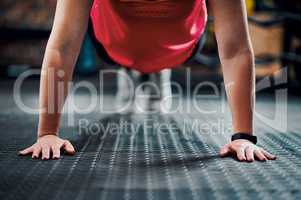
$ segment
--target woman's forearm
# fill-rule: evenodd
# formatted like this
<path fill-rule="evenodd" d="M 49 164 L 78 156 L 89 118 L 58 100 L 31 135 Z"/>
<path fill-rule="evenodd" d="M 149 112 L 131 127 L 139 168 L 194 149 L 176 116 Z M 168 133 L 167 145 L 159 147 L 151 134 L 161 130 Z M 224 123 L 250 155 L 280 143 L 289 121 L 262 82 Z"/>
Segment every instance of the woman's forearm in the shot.
<path fill-rule="evenodd" d="M 93 1 L 94 0 L 81 1 L 66 0 L 62 1 L 58 1 L 53 27 L 47 46 L 43 62 L 40 86 L 40 111 L 38 131 L 38 137 L 47 134 L 58 134 L 59 124 L 61 113 L 68 91 L 68 84 L 72 77 L 74 66 L 76 62 L 84 36 L 86 32 L 87 28 L 90 11 Z"/>
<path fill-rule="evenodd" d="M 226 90 L 230 107 L 232 113 L 233 129 L 234 132 L 243 132 L 252 134 L 253 130 L 253 114 L 255 98 L 255 94 L 254 90 L 255 86 L 254 73 L 255 70 L 254 65 L 254 59 L 252 51 L 247 49 L 237 54 L 230 58 L 222 59 L 222 65 Z"/>
<path fill-rule="evenodd" d="M 68 86 L 72 77 L 73 71 L 77 56 L 75 54 L 78 52 L 68 52 L 57 49 L 47 48 L 46 51 L 42 69 L 40 85 L 40 95 L 39 99 L 40 109 L 39 121 L 38 130 L 38 137 L 45 135 L 54 134 L 58 134 L 59 127 L 61 114 L 64 103 L 68 93 Z"/>

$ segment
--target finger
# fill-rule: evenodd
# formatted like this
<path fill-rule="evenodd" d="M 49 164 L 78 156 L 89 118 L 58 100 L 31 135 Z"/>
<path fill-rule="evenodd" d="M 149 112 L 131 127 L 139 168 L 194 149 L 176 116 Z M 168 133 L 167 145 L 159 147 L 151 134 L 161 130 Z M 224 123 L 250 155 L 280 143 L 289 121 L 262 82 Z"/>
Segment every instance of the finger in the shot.
<path fill-rule="evenodd" d="M 59 159 L 60 157 L 60 148 L 55 146 L 56 147 L 52 147 L 52 155 L 53 153 L 52 158 L 55 159 Z"/>
<path fill-rule="evenodd" d="M 227 156 L 230 152 L 229 144 L 227 144 L 221 148 L 220 152 L 220 156 L 222 157 Z"/>
<path fill-rule="evenodd" d="M 34 159 L 39 158 L 41 151 L 41 146 L 37 145 L 34 149 L 32 154 L 32 158 Z"/>
<path fill-rule="evenodd" d="M 246 159 L 245 154 L 245 148 L 243 147 L 241 147 L 237 149 L 236 152 L 238 160 L 243 161 L 247 160 Z"/>
<path fill-rule="evenodd" d="M 255 151 L 254 149 L 254 153 L 257 158 L 261 161 L 266 161 L 267 159 L 265 156 L 260 150 L 256 149 Z"/>
<path fill-rule="evenodd" d="M 32 145 L 31 147 L 29 147 L 23 150 L 19 151 L 19 155 L 26 155 L 33 152 L 34 149 Z"/>
<path fill-rule="evenodd" d="M 67 154 L 73 155 L 75 152 L 75 150 L 72 144 L 67 140 L 65 140 L 64 143 L 63 147 Z"/>
<path fill-rule="evenodd" d="M 276 158 L 276 156 L 270 153 L 263 149 L 261 151 L 266 157 L 267 158 L 271 160 L 275 160 Z"/>
<path fill-rule="evenodd" d="M 254 149 L 253 148 L 248 146 L 247 148 L 246 146 L 245 153 L 246 157 L 248 161 L 253 162 L 254 160 Z"/>
<path fill-rule="evenodd" d="M 42 160 L 49 159 L 50 155 L 50 147 L 46 145 L 42 147 Z"/>

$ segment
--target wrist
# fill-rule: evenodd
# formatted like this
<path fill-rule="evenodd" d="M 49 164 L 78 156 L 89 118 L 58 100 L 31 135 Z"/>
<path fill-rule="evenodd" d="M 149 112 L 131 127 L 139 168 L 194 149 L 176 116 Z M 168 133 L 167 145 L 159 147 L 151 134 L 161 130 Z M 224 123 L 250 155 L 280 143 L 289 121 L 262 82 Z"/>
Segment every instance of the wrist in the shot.
<path fill-rule="evenodd" d="M 57 132 L 49 131 L 38 131 L 37 139 L 38 137 L 38 139 L 44 136 L 50 135 L 57 136 L 58 136 L 58 133 Z"/>

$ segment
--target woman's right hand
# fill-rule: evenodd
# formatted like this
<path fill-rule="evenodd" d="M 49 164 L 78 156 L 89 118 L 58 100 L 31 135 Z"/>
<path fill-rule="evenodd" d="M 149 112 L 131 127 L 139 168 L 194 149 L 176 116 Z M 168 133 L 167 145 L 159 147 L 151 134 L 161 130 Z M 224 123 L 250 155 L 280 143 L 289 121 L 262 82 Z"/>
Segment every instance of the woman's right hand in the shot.
<path fill-rule="evenodd" d="M 62 139 L 55 135 L 46 135 L 38 138 L 37 142 L 31 146 L 21 151 L 19 151 L 19 155 L 27 155 L 32 154 L 32 158 L 35 159 L 39 159 L 42 154 L 41 158 L 42 160 L 46 160 L 51 159 L 50 156 L 52 151 L 52 159 L 60 159 L 61 149 L 65 150 L 66 153 L 70 155 L 74 155 L 75 154 L 75 150 L 73 146 L 70 142 L 70 141 Z"/>

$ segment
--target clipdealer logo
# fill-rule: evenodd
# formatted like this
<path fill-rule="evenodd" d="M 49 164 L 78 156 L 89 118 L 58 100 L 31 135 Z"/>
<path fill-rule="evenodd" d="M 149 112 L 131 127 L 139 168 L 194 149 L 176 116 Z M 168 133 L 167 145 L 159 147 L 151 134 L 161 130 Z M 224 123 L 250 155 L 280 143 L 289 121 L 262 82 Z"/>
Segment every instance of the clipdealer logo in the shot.
<path fill-rule="evenodd" d="M 221 89 L 232 85 L 223 86 L 219 86 L 216 84 L 206 81 L 200 82 L 191 92 L 190 81 L 191 73 L 189 69 L 187 72 L 187 88 L 189 99 L 193 99 L 186 107 L 182 101 L 185 91 L 179 83 L 171 82 L 170 85 L 176 88 L 177 93 L 174 93 L 167 97 L 172 99 L 176 97 L 180 100 L 176 106 L 171 110 L 175 113 L 184 112 L 190 113 L 192 110 L 200 114 L 213 114 L 219 111 L 224 114 L 225 110 L 225 92 Z M 255 93 L 259 93 L 266 90 L 272 90 L 274 94 L 274 113 L 273 117 L 266 115 L 265 110 L 258 110 L 255 106 L 254 114 L 261 122 L 278 131 L 283 132 L 287 131 L 287 118 L 288 90 L 286 86 L 288 79 L 287 68 L 283 68 L 280 70 L 276 71 L 272 77 L 269 76 L 257 81 Z M 64 107 L 64 111 L 67 113 L 68 117 L 67 121 L 69 126 L 75 125 L 74 116 L 75 113 L 85 114 L 97 111 L 104 113 L 111 114 L 120 112 L 123 109 L 111 110 L 107 110 L 106 105 L 103 99 L 104 92 L 101 88 L 99 92 L 91 82 L 83 81 L 74 84 L 71 80 L 68 84 L 71 93 Z M 27 78 L 32 75 L 44 75 L 38 70 L 29 70 L 20 75 L 16 81 L 14 87 L 14 99 L 17 106 L 24 112 L 32 114 L 39 114 L 41 110 L 27 106 L 24 102 L 21 96 L 21 91 L 22 85 Z M 75 102 L 75 92 L 80 88 L 86 88 L 90 95 L 90 100 L 89 105 L 84 108 L 78 108 Z M 212 99 L 220 100 L 221 104 L 217 110 L 207 111 L 200 104 L 199 98 Z M 110 70 L 103 70 L 100 74 L 100 86 L 104 85 L 103 78 L 105 74 L 112 73 L 118 74 L 118 71 Z M 209 96 L 205 94 L 199 95 L 198 93 L 205 87 L 212 88 L 213 94 Z M 50 71 L 48 76 L 62 78 L 65 74 L 60 72 Z M 64 92 L 62 81 L 59 81 L 57 87 L 60 92 Z M 62 105 L 64 104 L 63 93 L 57 96 L 60 97 L 57 101 Z M 49 87 L 47 92 L 48 96 L 53 97 L 53 87 Z M 133 86 L 129 93 L 133 96 L 135 92 L 134 84 L 130 78 L 130 82 Z M 50 103 L 48 106 L 47 110 L 54 111 L 54 105 Z M 50 77 L 49 81 L 49 85 L 52 85 L 54 81 Z M 122 108 L 129 106 L 129 104 L 122 105 Z M 98 105 L 101 107 L 97 110 Z"/>

